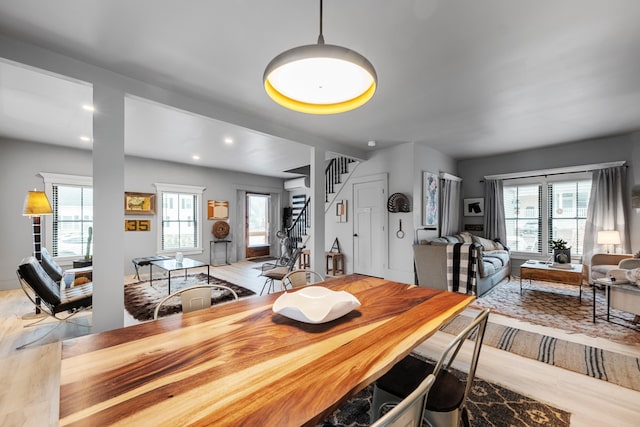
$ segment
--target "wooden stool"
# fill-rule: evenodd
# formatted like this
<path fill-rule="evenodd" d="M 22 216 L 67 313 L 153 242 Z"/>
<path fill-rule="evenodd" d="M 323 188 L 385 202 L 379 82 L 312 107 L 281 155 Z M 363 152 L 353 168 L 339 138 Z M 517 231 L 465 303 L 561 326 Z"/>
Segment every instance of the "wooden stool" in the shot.
<path fill-rule="evenodd" d="M 327 252 L 325 253 L 326 261 L 326 274 L 329 275 L 329 274 L 333 275 L 344 274 L 344 253 Z"/>
<path fill-rule="evenodd" d="M 306 249 L 302 250 L 298 259 L 298 269 L 305 269 L 310 268 L 310 250 Z"/>

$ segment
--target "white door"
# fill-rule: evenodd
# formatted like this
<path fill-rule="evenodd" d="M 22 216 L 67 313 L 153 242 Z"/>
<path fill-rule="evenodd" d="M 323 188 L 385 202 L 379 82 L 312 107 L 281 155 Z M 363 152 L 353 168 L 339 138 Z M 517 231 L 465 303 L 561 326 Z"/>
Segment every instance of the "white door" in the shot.
<path fill-rule="evenodd" d="M 384 211 L 385 205 L 384 182 L 382 180 L 355 184 L 353 185 L 354 196 L 354 272 L 361 274 L 378 277 L 384 277 L 386 248 L 385 243 Z"/>

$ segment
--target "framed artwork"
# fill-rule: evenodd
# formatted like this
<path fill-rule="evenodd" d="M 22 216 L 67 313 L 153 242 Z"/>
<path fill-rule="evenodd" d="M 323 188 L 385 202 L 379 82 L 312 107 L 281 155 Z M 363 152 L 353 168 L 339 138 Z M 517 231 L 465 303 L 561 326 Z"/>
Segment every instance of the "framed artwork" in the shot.
<path fill-rule="evenodd" d="M 125 220 L 125 231 L 150 231 L 151 227 L 151 220 Z"/>
<path fill-rule="evenodd" d="M 340 200 L 336 202 L 336 222 L 340 223 L 344 223 L 347 222 L 347 200 Z"/>
<path fill-rule="evenodd" d="M 465 198 L 463 205 L 463 212 L 464 216 L 484 216 L 484 198 Z"/>
<path fill-rule="evenodd" d="M 152 215 L 156 213 L 155 200 L 156 195 L 152 193 L 143 193 L 125 192 L 124 203 L 125 215 Z"/>
<path fill-rule="evenodd" d="M 207 211 L 209 220 L 225 220 L 229 218 L 229 201 L 215 201 L 209 200 L 207 204 Z"/>
<path fill-rule="evenodd" d="M 429 227 L 438 227 L 439 221 L 439 178 L 437 174 L 427 172 L 423 172 L 423 225 Z"/>

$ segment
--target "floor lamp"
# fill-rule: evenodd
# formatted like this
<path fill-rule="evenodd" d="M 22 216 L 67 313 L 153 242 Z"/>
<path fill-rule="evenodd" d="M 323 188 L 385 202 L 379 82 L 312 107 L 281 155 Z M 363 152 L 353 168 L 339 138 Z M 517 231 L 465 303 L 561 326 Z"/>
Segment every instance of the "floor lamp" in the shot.
<path fill-rule="evenodd" d="M 28 216 L 32 218 L 33 236 L 33 256 L 39 261 L 41 261 L 41 215 L 52 215 L 52 208 L 44 191 L 37 191 L 34 189 L 33 191 L 29 191 L 24 201 L 23 216 Z M 37 296 L 35 312 L 24 315 L 22 318 L 26 319 L 43 316 L 39 306 L 40 300 Z"/>

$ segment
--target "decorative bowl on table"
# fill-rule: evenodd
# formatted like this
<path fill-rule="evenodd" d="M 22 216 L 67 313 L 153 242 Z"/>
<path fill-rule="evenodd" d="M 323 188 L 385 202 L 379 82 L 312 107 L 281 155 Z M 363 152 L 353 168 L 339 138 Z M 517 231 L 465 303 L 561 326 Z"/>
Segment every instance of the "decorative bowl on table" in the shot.
<path fill-rule="evenodd" d="M 324 287 L 318 286 L 308 286 L 294 292 L 286 292 L 279 297 L 274 303 L 272 307 L 273 312 L 289 318 L 295 320 L 307 323 L 317 324 L 329 322 L 345 315 L 361 305 L 358 299 L 353 295 L 345 291 L 334 291 Z"/>

